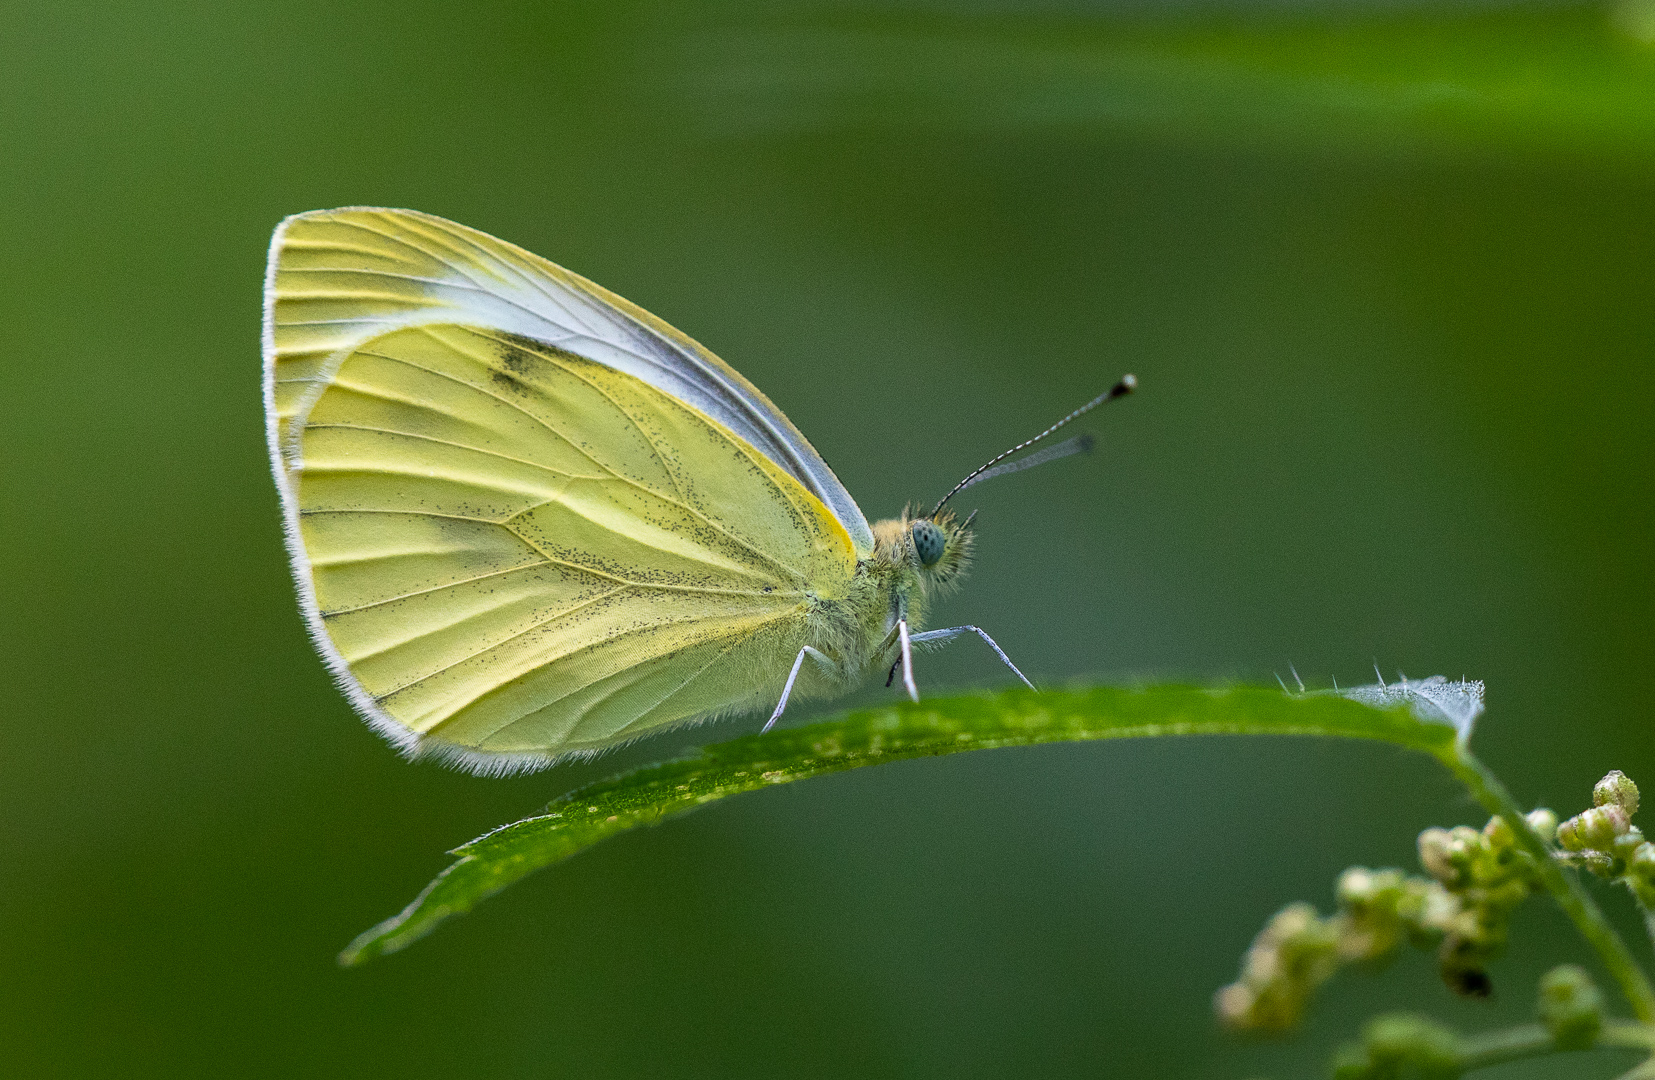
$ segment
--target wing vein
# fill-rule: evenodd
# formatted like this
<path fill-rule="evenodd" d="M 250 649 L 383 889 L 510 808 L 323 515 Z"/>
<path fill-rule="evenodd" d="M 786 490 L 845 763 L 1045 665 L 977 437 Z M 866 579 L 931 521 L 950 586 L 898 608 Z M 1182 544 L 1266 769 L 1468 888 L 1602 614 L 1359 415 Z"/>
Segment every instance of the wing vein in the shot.
<path fill-rule="evenodd" d="M 332 429 L 361 431 L 395 436 L 442 445 L 490 456 L 541 470 L 557 476 L 575 480 L 604 480 L 604 476 L 589 476 L 562 471 L 547 465 L 495 451 L 462 443 L 429 436 L 366 425 L 328 423 L 306 425 L 306 431 L 328 430 Z M 402 401 L 406 399 L 390 397 L 364 390 L 363 392 L 385 400 Z"/>
<path fill-rule="evenodd" d="M 684 679 L 661 695 L 646 708 L 639 709 L 633 720 L 623 726 L 616 734 L 632 726 L 699 678 L 711 667 L 725 657 L 740 642 L 733 640 L 709 660 Z M 638 669 L 632 668 L 610 674 L 606 679 L 616 679 L 613 687 L 591 701 L 582 706 L 575 718 L 572 730 L 578 727 L 594 710 L 624 690 L 634 685 L 636 680 L 622 682 L 615 677 Z M 529 714 L 525 714 L 501 725 L 481 737 L 478 742 L 484 742 L 524 720 Z M 547 706 L 563 700 L 585 686 L 550 701 Z"/>
<path fill-rule="evenodd" d="M 540 666 L 561 661 L 592 650 L 603 645 L 640 634 L 654 632 L 664 627 L 699 621 L 702 617 L 691 617 L 667 620 L 648 625 L 620 631 L 600 639 L 582 644 L 549 658 Z M 578 686 L 565 693 L 550 699 L 538 707 L 542 709 L 561 701 L 584 688 L 586 686 Z M 433 735 L 438 731 L 450 720 L 459 715 L 462 710 L 458 709 L 423 733 L 427 736 Z M 523 717 L 517 717 L 491 732 L 490 736 L 519 721 Z M 779 615 L 770 619 L 763 620 L 762 625 L 774 621 Z M 410 686 L 418 684 L 411 682 Z M 593 683 L 586 683 L 587 687 Z M 376 700 L 383 700 L 383 698 L 376 698 Z M 472 700 L 476 700 L 475 696 Z"/>
<path fill-rule="evenodd" d="M 805 575 L 764 552 L 745 539 L 732 534 L 697 508 L 619 472 L 600 461 L 548 421 L 514 402 L 464 380 L 403 358 L 361 350 L 357 353 L 396 362 L 463 386 L 519 412 L 537 423 L 590 460 L 593 464 L 618 480 L 693 515 L 705 525 L 781 572 L 796 579 L 805 580 Z M 481 357 L 435 336 L 430 327 L 417 327 L 440 343 L 463 353 L 487 368 L 491 366 Z M 519 511 L 502 520 L 502 524 L 528 511 Z"/>
<path fill-rule="evenodd" d="M 373 227 L 365 222 L 356 219 L 332 218 L 332 222 L 369 233 L 398 246 L 414 252 L 420 256 L 433 258 L 463 280 L 475 286 L 483 287 L 475 278 L 437 252 L 430 251 L 394 233 Z"/>
<path fill-rule="evenodd" d="M 346 251 L 381 258 L 385 257 L 384 250 L 330 240 L 306 240 L 284 237 L 283 244 L 284 251 L 289 249 Z"/>
<path fill-rule="evenodd" d="M 619 582 L 635 588 L 672 592 L 703 593 L 730 596 L 750 596 L 778 599 L 786 597 L 806 595 L 802 589 L 774 589 L 767 593 L 762 589 L 741 589 L 710 585 L 687 585 L 645 581 L 626 578 L 554 556 L 528 537 L 504 524 L 510 533 L 548 561 Z"/>
<path fill-rule="evenodd" d="M 682 489 L 668 460 L 660 446 L 631 413 L 627 410 L 605 389 L 575 370 L 553 358 L 553 362 L 567 374 L 583 383 L 602 397 L 620 414 L 647 445 L 684 506 L 688 508 L 688 494 Z M 486 335 L 504 345 L 510 343 L 492 335 Z"/>
<path fill-rule="evenodd" d="M 627 586 L 621 586 L 579 602 L 521 629 L 498 641 L 468 654 L 375 697 L 375 701 L 381 701 L 436 677 L 453 668 L 491 652 L 576 611 L 627 590 Z M 395 648 L 462 623 L 494 609 L 490 608 L 473 614 L 442 627 L 438 627 L 402 641 L 390 648 Z M 544 663 L 551 663 L 563 658 L 564 654 L 547 659 Z"/>
<path fill-rule="evenodd" d="M 491 491 L 510 496 L 543 496 L 545 491 L 505 486 L 469 477 L 451 475 L 440 471 L 421 471 L 416 469 L 355 464 L 332 466 L 307 463 L 304 467 L 307 474 L 332 475 L 367 474 L 383 476 L 446 481 L 485 491 Z M 493 522 L 509 529 L 509 522 L 522 514 L 559 501 L 553 496 L 514 513 L 502 521 Z"/>
<path fill-rule="evenodd" d="M 405 514 L 466 521 L 496 525 L 501 523 L 496 519 L 411 509 L 375 509 L 361 508 L 339 509 L 305 509 L 301 508 L 298 512 L 300 516 L 308 516 L 333 513 L 360 513 Z"/>
<path fill-rule="evenodd" d="M 539 561 L 528 563 L 457 580 L 428 588 L 415 590 L 354 607 L 335 609 L 319 612 L 324 620 L 370 609 L 403 600 L 485 580 L 491 578 L 551 564 L 552 560 L 543 558 Z M 461 619 L 405 640 L 416 640 L 427 633 L 436 632 L 465 620 Z M 327 564 L 333 566 L 399 556 L 375 556 L 367 559 Z M 379 651 L 354 658 L 353 663 L 374 655 L 386 650 Z M 482 610 L 494 610 L 490 607 Z"/>
<path fill-rule="evenodd" d="M 399 293 L 379 292 L 366 289 L 351 290 L 343 289 L 333 289 L 306 291 L 289 287 L 277 289 L 277 300 L 382 300 L 402 304 L 426 306 L 441 306 L 441 301 L 429 300 L 424 296 L 414 297 Z M 393 277 L 397 275 L 379 273 L 378 277 Z M 283 273 L 293 273 L 292 269 Z"/>
<path fill-rule="evenodd" d="M 535 309 L 482 283 L 439 253 L 425 249 L 410 241 L 360 222 L 339 220 L 339 223 L 368 232 L 421 255 L 431 257 L 454 273 L 472 289 L 493 297 L 505 304 L 516 309 L 546 325 L 562 330 L 571 337 L 579 336 L 596 341 L 601 340 L 570 314 L 568 321 L 576 325 L 581 333 L 572 333 L 570 328 L 561 326 L 544 312 Z M 462 287 L 445 281 L 444 285 L 448 287 Z M 458 255 L 452 248 L 447 248 L 448 253 Z M 497 263 L 499 258 L 491 256 Z"/>
<path fill-rule="evenodd" d="M 572 326 L 568 327 L 560 326 L 557 320 L 530 306 L 480 282 L 473 276 L 439 253 L 425 249 L 409 241 L 355 221 L 348 224 L 385 238 L 411 250 L 434 258 L 476 289 L 549 325 L 562 330 L 571 337 L 580 336 L 595 341 L 601 341 L 586 324 L 542 289 L 537 289 Z M 414 222 L 424 219 L 412 218 L 403 220 L 403 227 L 433 243 L 457 258 L 465 258 L 465 254 L 426 232 L 415 227 Z M 471 243 L 473 249 L 482 253 L 492 264 L 507 265 L 500 258 L 479 245 Z M 439 231 L 451 240 L 458 238 L 444 230 Z M 521 272 L 508 266 L 515 273 L 522 277 Z M 578 335 L 570 330 L 579 330 Z"/>
<path fill-rule="evenodd" d="M 305 320 L 281 320 L 277 325 L 282 328 L 305 326 L 325 326 L 371 324 L 383 324 L 392 321 L 382 317 L 374 316 L 331 319 Z M 306 350 L 310 351 L 327 351 L 325 350 Z"/>
<path fill-rule="evenodd" d="M 359 274 L 426 284 L 459 291 L 473 292 L 492 297 L 512 304 L 552 325 L 557 324 L 542 314 L 515 302 L 498 291 L 473 283 L 469 277 L 466 284 L 440 278 L 432 278 L 419 275 L 352 267 L 297 267 L 284 270 L 285 273 Z M 320 299 L 336 296 L 349 298 L 355 294 L 345 292 L 319 292 L 299 294 L 283 293 L 284 296 L 295 295 L 299 298 Z M 580 332 L 566 331 L 565 339 L 582 338 L 598 340 L 584 329 Z M 282 325 L 306 325 L 298 322 L 289 322 Z"/>
<path fill-rule="evenodd" d="M 502 265 L 543 297 L 572 323 L 578 325 L 591 337 L 592 325 L 583 323 L 570 306 L 545 286 L 540 274 L 530 274 L 462 233 L 457 233 L 445 227 L 448 223 L 428 219 L 425 223 L 438 230 L 451 239 L 457 240 L 496 264 Z"/>

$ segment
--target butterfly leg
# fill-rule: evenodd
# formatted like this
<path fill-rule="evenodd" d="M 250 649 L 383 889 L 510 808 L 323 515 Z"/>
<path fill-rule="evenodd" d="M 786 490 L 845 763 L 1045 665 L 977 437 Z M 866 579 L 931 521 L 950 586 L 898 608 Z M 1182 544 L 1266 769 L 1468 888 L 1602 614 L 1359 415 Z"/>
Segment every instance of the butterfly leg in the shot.
<path fill-rule="evenodd" d="M 788 701 L 803 662 L 807 654 L 813 657 L 821 664 L 830 669 L 837 669 L 837 663 L 825 654 L 811 646 L 806 646 L 801 649 L 794 662 L 781 694 L 780 699 L 772 715 L 761 730 L 761 734 L 770 730 L 780 718 Z"/>
<path fill-rule="evenodd" d="M 904 687 L 912 700 L 918 702 L 919 698 L 912 670 L 912 642 L 925 640 L 927 635 L 910 635 L 905 618 L 898 620 L 896 631 L 900 645 L 898 658 L 893 663 L 888 673 L 886 687 L 890 687 L 899 668 L 903 673 Z"/>
<path fill-rule="evenodd" d="M 981 628 L 971 625 L 965 625 L 952 628 L 924 632 L 912 636 L 911 641 L 915 643 L 937 642 L 946 641 L 965 633 L 974 632 L 983 639 L 998 656 L 1017 676 L 1031 690 L 1036 688 L 1028 678 L 1023 674 L 994 640 Z M 906 657 L 906 647 L 910 639 L 904 634 L 904 654 Z"/>
<path fill-rule="evenodd" d="M 905 618 L 898 620 L 898 634 L 900 642 L 900 662 L 902 667 L 904 686 L 913 702 L 919 702 L 919 697 L 915 681 L 913 676 L 911 638 Z"/>

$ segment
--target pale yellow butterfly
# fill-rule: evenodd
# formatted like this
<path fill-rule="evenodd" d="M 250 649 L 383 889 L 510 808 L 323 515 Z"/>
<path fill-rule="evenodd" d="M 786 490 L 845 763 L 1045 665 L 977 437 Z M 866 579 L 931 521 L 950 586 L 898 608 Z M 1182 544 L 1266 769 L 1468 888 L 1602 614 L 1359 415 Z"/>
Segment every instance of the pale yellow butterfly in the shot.
<path fill-rule="evenodd" d="M 301 606 L 315 644 L 350 701 L 374 728 L 410 756 L 431 756 L 482 774 L 507 774 L 591 754 L 656 730 L 774 703 L 773 724 L 791 696 L 842 693 L 889 664 L 915 698 L 911 645 L 976 632 L 1017 672 L 990 637 L 974 626 L 919 633 L 928 597 L 957 579 L 968 563 L 973 532 L 939 504 L 931 513 L 870 524 L 810 443 L 759 390 L 692 339 L 616 295 L 536 255 L 456 223 L 403 209 L 345 208 L 290 216 L 273 235 L 265 289 L 264 384 L 269 444 Z M 1083 446 L 1077 439 L 1005 466 L 991 462 L 955 488 Z M 1033 441 L 1131 386 L 1131 376 Z"/>

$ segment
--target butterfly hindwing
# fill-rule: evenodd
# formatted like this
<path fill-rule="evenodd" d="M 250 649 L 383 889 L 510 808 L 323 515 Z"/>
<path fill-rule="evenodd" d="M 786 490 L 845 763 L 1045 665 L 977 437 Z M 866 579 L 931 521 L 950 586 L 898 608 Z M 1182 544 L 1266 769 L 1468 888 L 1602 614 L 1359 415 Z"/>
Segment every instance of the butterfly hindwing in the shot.
<path fill-rule="evenodd" d="M 711 417 L 630 374 L 550 344 L 497 329 L 426 322 L 384 332 L 319 363 L 283 418 L 279 450 L 301 557 L 295 560 L 320 643 L 358 704 L 380 728 L 408 745 L 449 755 L 479 769 L 519 767 L 614 744 L 646 730 L 748 704 L 780 682 L 805 635 L 809 597 L 841 590 L 855 571 L 856 545 L 834 514 L 793 476 Z"/>

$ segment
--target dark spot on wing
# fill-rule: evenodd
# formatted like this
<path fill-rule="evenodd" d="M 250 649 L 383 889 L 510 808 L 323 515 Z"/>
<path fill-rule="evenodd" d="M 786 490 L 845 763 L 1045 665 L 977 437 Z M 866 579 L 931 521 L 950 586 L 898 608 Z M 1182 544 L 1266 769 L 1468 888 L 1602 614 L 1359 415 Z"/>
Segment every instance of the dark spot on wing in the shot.
<path fill-rule="evenodd" d="M 494 370 L 491 375 L 494 384 L 508 391 L 524 397 L 530 393 L 530 388 L 516 377 L 506 371 Z"/>
<path fill-rule="evenodd" d="M 588 358 L 543 341 L 522 335 L 500 332 L 498 336 L 498 353 L 502 362 L 508 370 L 520 375 L 529 375 L 543 365 L 553 360 L 564 361 L 575 361 L 587 364 L 596 363 Z"/>
<path fill-rule="evenodd" d="M 528 350 L 512 342 L 502 342 L 498 351 L 501 361 L 507 370 L 518 375 L 526 375 L 545 361 Z"/>

